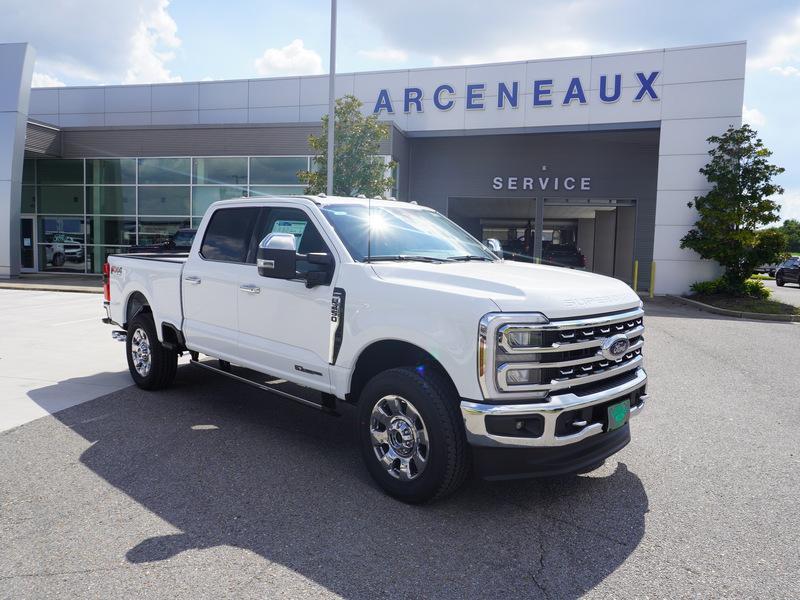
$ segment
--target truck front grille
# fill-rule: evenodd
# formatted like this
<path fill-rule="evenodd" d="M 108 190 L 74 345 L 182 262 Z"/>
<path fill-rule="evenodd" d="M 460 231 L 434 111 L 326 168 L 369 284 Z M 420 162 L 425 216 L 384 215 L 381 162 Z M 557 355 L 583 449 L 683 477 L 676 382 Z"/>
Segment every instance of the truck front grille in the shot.
<path fill-rule="evenodd" d="M 639 367 L 643 361 L 642 350 L 644 341 L 643 310 L 637 310 L 583 319 L 552 321 L 546 324 L 522 326 L 511 324 L 498 327 L 495 359 L 498 389 L 505 392 L 533 392 L 546 393 L 590 384 L 623 375 Z M 627 340 L 628 347 L 623 353 L 615 356 L 608 349 L 604 352 L 603 348 L 607 340 Z M 523 332 L 533 343 L 522 346 L 514 346 L 513 336 Z M 510 374 L 527 370 L 526 379 L 522 382 Z"/>

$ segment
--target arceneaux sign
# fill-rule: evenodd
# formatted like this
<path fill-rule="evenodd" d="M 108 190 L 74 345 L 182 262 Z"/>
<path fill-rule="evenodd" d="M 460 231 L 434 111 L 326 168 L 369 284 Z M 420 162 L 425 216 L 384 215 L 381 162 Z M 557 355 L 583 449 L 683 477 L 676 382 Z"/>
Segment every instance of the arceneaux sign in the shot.
<path fill-rule="evenodd" d="M 584 84 L 580 77 L 572 77 L 565 93 L 557 96 L 553 90 L 554 79 L 533 80 L 531 91 L 531 102 L 534 107 L 552 106 L 555 101 L 564 106 L 570 106 L 575 102 L 582 105 L 588 102 Z M 506 107 L 517 108 L 520 104 L 520 81 L 498 82 L 496 98 L 491 101 L 499 110 Z M 597 93 L 600 101 L 604 103 L 613 103 L 620 99 L 623 85 L 622 74 L 613 74 L 613 82 L 608 75 L 600 75 Z M 634 80 L 639 87 L 633 101 L 638 102 L 646 98 L 656 102 L 659 98 L 653 86 L 660 73 L 659 71 L 653 71 L 648 74 L 639 71 L 634 74 Z M 486 83 L 467 83 L 464 96 L 465 108 L 469 110 L 480 110 L 487 108 Z M 433 105 L 437 110 L 444 111 L 452 109 L 457 104 L 453 96 L 457 93 L 452 85 L 444 83 L 436 87 L 431 97 Z M 423 112 L 424 91 L 418 87 L 406 87 L 403 94 L 402 107 L 404 113 Z M 379 91 L 373 112 L 378 115 L 384 110 L 390 114 L 395 114 L 395 107 L 388 91 L 385 87 Z"/>

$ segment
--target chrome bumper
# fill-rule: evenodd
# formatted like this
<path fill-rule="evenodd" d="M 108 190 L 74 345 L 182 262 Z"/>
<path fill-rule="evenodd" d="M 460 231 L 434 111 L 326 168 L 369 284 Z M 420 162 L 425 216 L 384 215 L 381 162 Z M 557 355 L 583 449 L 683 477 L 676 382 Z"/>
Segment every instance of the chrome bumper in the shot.
<path fill-rule="evenodd" d="M 554 447 L 576 443 L 603 432 L 603 423 L 589 423 L 578 433 L 558 437 L 555 433 L 556 421 L 559 415 L 565 411 L 580 409 L 628 395 L 646 385 L 647 376 L 644 370 L 640 368 L 636 370 L 634 379 L 616 387 L 583 396 L 567 393 L 549 396 L 546 402 L 525 404 L 485 404 L 462 400 L 461 410 L 469 443 L 476 446 L 505 447 Z M 524 437 L 495 435 L 487 432 L 485 417 L 490 416 L 509 416 L 530 417 L 540 415 L 544 422 L 543 434 L 539 437 Z M 640 404 L 630 409 L 630 417 L 641 414 L 648 397 L 642 394 Z"/>

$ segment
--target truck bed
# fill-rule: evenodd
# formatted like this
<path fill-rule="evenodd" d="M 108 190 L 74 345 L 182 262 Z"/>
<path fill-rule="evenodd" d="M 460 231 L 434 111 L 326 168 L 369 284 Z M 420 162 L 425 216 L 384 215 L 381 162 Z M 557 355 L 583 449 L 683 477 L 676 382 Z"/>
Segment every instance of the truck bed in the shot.
<path fill-rule="evenodd" d="M 110 274 L 110 299 L 109 310 L 111 319 L 118 324 L 126 323 L 128 301 L 134 292 L 144 296 L 147 303 L 152 309 L 155 324 L 161 340 L 162 323 L 168 323 L 179 329 L 182 327 L 181 282 L 184 263 L 188 260 L 188 253 L 134 253 L 109 255 L 108 260 L 111 267 Z"/>

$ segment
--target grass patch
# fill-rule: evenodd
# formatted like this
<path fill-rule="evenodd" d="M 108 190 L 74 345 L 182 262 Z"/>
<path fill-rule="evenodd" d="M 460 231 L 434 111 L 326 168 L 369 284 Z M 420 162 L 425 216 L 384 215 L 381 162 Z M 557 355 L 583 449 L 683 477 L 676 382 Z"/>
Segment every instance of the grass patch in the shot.
<path fill-rule="evenodd" d="M 756 273 L 758 274 L 754 274 L 749 278 L 752 280 L 770 281 L 774 281 L 775 277 L 762 273 Z"/>
<path fill-rule="evenodd" d="M 736 297 L 725 294 L 696 294 L 688 297 L 691 299 L 716 307 L 735 311 L 768 314 L 795 315 L 800 315 L 800 308 L 792 305 L 769 299 L 763 299 L 747 297 Z"/>

